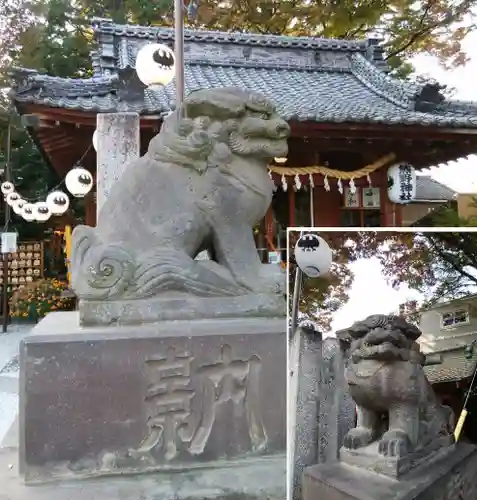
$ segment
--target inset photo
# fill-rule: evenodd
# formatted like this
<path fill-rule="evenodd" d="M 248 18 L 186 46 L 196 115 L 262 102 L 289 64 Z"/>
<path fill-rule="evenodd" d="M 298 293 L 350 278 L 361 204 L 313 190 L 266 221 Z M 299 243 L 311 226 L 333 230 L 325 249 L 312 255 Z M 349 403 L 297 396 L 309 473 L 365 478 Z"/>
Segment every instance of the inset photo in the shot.
<path fill-rule="evenodd" d="M 312 228 L 288 231 L 288 308 L 289 318 L 288 443 L 289 499 L 294 500 L 356 500 L 453 499 L 457 487 L 462 499 L 477 498 L 475 475 L 477 465 L 477 232 L 449 232 L 424 229 L 416 232 L 372 230 L 348 231 Z"/>

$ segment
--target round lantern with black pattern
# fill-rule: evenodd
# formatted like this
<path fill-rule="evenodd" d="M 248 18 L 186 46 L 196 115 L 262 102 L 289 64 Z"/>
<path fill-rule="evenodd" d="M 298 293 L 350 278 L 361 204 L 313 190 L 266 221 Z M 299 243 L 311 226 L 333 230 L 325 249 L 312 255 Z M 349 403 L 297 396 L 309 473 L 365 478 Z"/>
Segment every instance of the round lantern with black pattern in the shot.
<path fill-rule="evenodd" d="M 297 264 L 304 274 L 312 278 L 322 277 L 328 273 L 331 267 L 332 261 L 332 251 L 326 241 L 316 234 L 303 234 L 298 240 L 295 246 L 295 259 Z"/>
<path fill-rule="evenodd" d="M 66 187 L 71 194 L 76 197 L 83 197 L 90 192 L 93 186 L 93 177 L 91 173 L 87 170 L 81 167 L 75 167 L 68 172 L 65 179 L 65 183 Z"/>
<path fill-rule="evenodd" d="M 66 193 L 62 191 L 53 191 L 46 197 L 46 202 L 50 210 L 52 215 L 62 215 L 68 210 L 69 206 L 69 199 Z"/>
<path fill-rule="evenodd" d="M 1 191 L 5 197 L 9 194 L 14 192 L 15 190 L 14 184 L 8 181 L 6 181 L 2 183 L 0 188 L 1 190 Z"/>
<path fill-rule="evenodd" d="M 388 184 L 387 188 L 389 200 L 393 203 L 398 204 L 407 204 L 413 201 L 416 197 L 417 179 L 416 172 L 413 166 L 404 162 L 392 165 L 388 170 Z"/>
<path fill-rule="evenodd" d="M 33 211 L 35 218 L 36 221 L 40 222 L 44 222 L 48 220 L 51 216 L 52 214 L 48 205 L 46 202 L 38 202 L 33 205 Z"/>
<path fill-rule="evenodd" d="M 136 73 L 140 81 L 145 85 L 149 87 L 155 87 L 164 86 L 171 82 L 175 74 L 175 59 L 174 52 L 167 45 L 161 44 L 146 44 L 138 51 L 135 64 Z"/>

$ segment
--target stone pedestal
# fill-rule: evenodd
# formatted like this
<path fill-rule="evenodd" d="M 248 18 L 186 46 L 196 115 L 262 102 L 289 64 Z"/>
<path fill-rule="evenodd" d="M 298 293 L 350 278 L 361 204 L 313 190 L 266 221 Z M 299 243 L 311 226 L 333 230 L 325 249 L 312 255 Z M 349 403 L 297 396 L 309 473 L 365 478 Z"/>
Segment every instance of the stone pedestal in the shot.
<path fill-rule="evenodd" d="M 20 346 L 20 463 L 25 479 L 31 482 L 63 477 L 155 471 L 167 474 L 178 472 L 202 476 L 211 474 L 211 488 L 214 474 L 230 474 L 229 491 L 243 492 L 244 487 L 262 491 L 265 484 L 274 484 L 275 491 L 242 498 L 285 498 L 286 398 L 286 352 L 285 321 L 281 318 L 274 319 L 258 318 L 162 322 L 150 325 L 79 328 L 78 312 L 49 314 Z M 247 474 L 241 478 L 234 467 L 253 462 L 264 465 L 273 480 L 248 484 Z M 197 498 L 208 498 L 208 491 L 198 492 Z"/>
<path fill-rule="evenodd" d="M 97 220 L 99 220 L 99 215 L 101 208 L 108 196 L 111 187 L 122 175 L 126 166 L 129 162 L 139 158 L 140 152 L 140 118 L 138 113 L 102 113 L 97 115 L 97 133 L 98 141 L 96 190 Z"/>
<path fill-rule="evenodd" d="M 304 468 L 317 462 L 318 442 L 319 390 L 320 392 L 322 357 L 322 337 L 320 333 L 312 329 L 297 328 L 290 349 L 290 370 L 289 391 L 293 417 L 288 421 L 290 455 L 288 459 L 289 467 L 292 472 L 290 476 L 290 491 L 292 500 L 299 500 L 301 496 L 301 479 Z"/>
<path fill-rule="evenodd" d="M 420 467 L 416 468 L 399 478 L 394 478 L 359 467 L 339 462 L 313 466 L 305 469 L 303 480 L 303 500 L 449 500 L 472 499 L 477 498 L 477 488 L 475 480 L 475 473 L 477 466 L 477 447 L 466 444 L 459 444 L 449 453 L 445 453 L 442 457 Z"/>

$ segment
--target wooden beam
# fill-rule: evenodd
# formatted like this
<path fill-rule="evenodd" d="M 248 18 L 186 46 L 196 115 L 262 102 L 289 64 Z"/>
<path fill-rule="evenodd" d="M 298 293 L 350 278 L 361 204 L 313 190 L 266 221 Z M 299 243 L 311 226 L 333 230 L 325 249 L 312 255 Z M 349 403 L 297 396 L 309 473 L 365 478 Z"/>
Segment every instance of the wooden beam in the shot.
<path fill-rule="evenodd" d="M 290 124 L 292 136 L 305 137 L 311 137 L 323 135 L 325 133 L 332 137 L 352 137 L 387 138 L 394 136 L 404 138 L 413 138 L 422 137 L 438 139 L 444 139 L 446 138 L 456 140 L 457 136 L 461 136 L 473 138 L 477 138 L 477 129 L 450 128 L 412 125 L 407 126 L 399 125 L 366 124 L 346 123 L 324 123 L 291 121 Z"/>

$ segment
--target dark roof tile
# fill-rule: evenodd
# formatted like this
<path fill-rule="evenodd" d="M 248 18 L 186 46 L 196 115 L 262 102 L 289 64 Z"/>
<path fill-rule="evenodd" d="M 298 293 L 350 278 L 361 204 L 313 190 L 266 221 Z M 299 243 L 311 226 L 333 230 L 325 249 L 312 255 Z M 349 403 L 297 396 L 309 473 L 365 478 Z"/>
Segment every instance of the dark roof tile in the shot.
<path fill-rule="evenodd" d="M 416 195 L 416 202 L 429 200 L 436 201 L 450 201 L 456 198 L 457 193 L 449 187 L 438 182 L 429 176 L 417 176 Z"/>
<path fill-rule="evenodd" d="M 375 65 L 382 64 L 382 49 L 373 40 L 357 41 L 312 38 L 185 30 L 185 70 L 186 94 L 196 89 L 235 86 L 262 92 L 274 101 L 280 114 L 285 118 L 303 121 L 396 124 L 419 124 L 440 126 L 477 128 L 477 106 L 471 103 L 445 103 L 428 112 L 415 111 L 415 98 L 422 87 L 393 79 Z M 123 102 L 115 92 L 118 70 L 134 67 L 137 52 L 143 44 L 158 41 L 173 45 L 174 31 L 169 28 L 117 25 L 105 20 L 95 20 L 95 31 L 99 46 L 92 55 L 96 78 L 88 80 L 70 80 L 23 72 L 16 73 L 13 96 L 16 101 L 40 104 L 47 106 L 98 112 L 135 111 L 145 115 L 166 113 L 174 108 L 175 93 L 174 82 L 158 91 L 146 89 L 143 102 Z"/>

